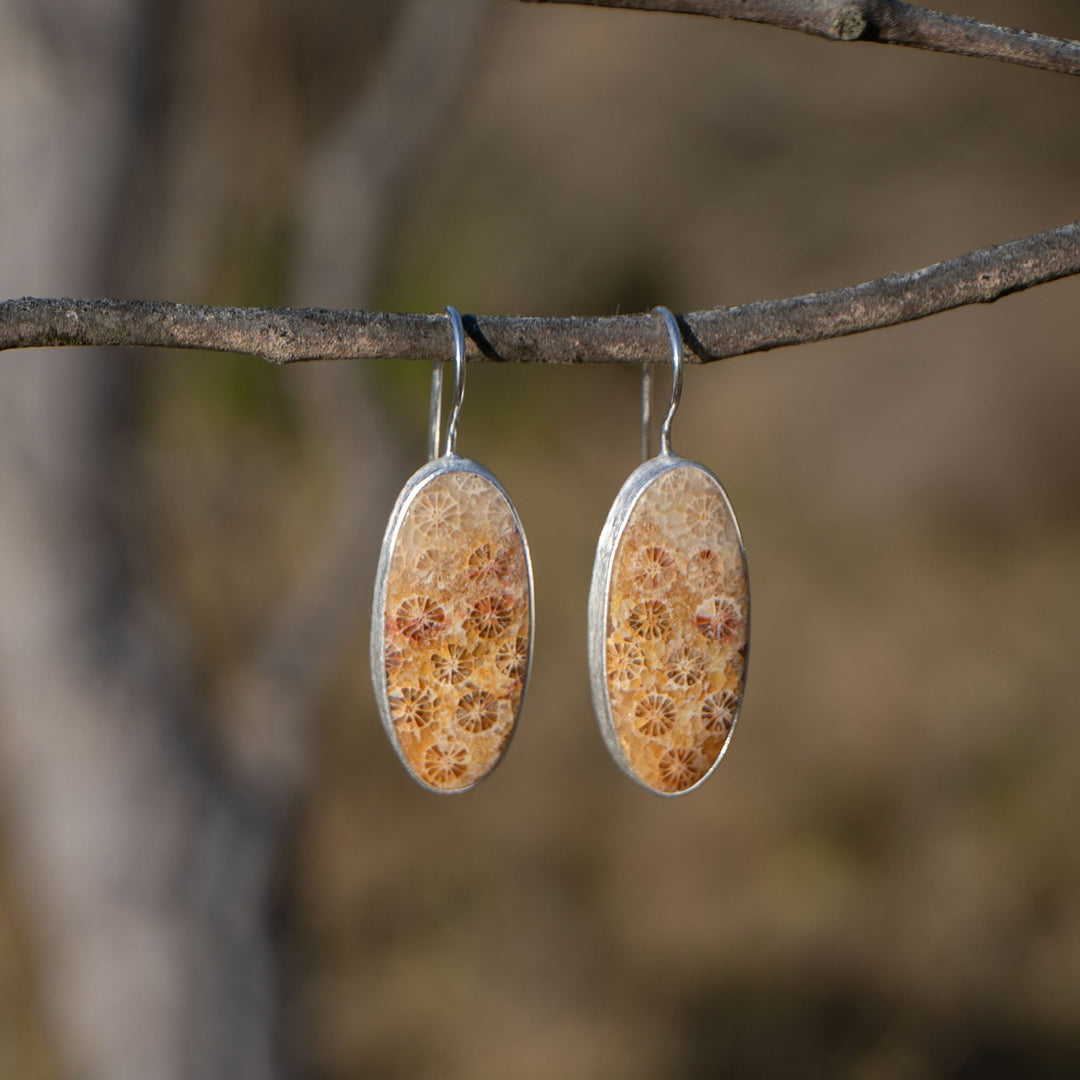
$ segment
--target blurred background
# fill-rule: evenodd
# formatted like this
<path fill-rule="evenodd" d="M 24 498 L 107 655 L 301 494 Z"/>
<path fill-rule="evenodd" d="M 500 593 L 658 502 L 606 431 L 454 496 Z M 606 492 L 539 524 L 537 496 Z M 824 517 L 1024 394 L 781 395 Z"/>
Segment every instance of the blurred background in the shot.
<path fill-rule="evenodd" d="M 424 458 L 429 365 L 397 362 L 272 367 L 253 358 L 176 352 L 7 352 L 0 370 L 0 1077 L 565 1079 L 845 1077 L 861 1080 L 1080 1076 L 1080 692 L 1076 679 L 1080 628 L 1080 282 L 1073 279 L 918 324 L 689 370 L 674 445 L 720 475 L 742 520 L 754 597 L 752 664 L 741 722 L 725 762 L 705 788 L 684 800 L 657 800 L 624 778 L 607 757 L 591 714 L 585 657 L 585 604 L 595 542 L 613 496 L 638 459 L 637 370 L 472 366 L 458 447 L 494 470 L 517 503 L 534 555 L 538 630 L 531 684 L 515 742 L 495 775 L 461 799 L 426 795 L 401 770 L 377 722 L 367 670 L 367 621 L 378 543 L 396 492 Z M 550 314 L 686 311 L 826 289 L 917 267 L 1076 219 L 1080 150 L 1080 84 L 1063 76 L 897 48 L 837 45 L 750 24 L 503 0 L 0 0 L 0 295 L 110 295 L 211 303 Z M 1075 0 L 950 0 L 949 10 L 1080 39 Z"/>

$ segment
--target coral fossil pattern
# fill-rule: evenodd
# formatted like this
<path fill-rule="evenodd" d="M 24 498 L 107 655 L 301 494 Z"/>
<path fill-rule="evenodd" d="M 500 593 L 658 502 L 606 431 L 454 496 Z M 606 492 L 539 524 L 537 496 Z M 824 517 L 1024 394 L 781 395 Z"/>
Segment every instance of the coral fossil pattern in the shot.
<path fill-rule="evenodd" d="M 383 665 L 391 717 L 399 749 L 413 775 L 432 788 L 450 792 L 473 785 L 493 768 L 507 745 L 521 702 L 529 655 L 529 586 L 525 547 L 512 510 L 504 495 L 484 477 L 464 470 L 437 475 L 421 488 L 405 512 L 391 557 L 386 580 Z"/>
<path fill-rule="evenodd" d="M 716 482 L 703 468 L 682 464 L 656 478 L 639 497 L 627 521 L 613 559 L 608 598 L 606 678 L 612 718 L 628 766 L 643 783 L 657 791 L 673 795 L 696 784 L 718 759 L 733 727 L 744 680 L 748 598 L 746 569 L 734 519 Z"/>

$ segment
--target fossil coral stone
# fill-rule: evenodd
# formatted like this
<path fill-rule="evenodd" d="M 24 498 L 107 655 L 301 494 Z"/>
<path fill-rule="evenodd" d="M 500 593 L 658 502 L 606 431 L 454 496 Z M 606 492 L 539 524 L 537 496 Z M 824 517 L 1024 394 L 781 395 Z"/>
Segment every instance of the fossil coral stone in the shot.
<path fill-rule="evenodd" d="M 670 469 L 649 483 L 638 497 L 626 521 L 614 553 L 608 588 L 605 678 L 612 722 L 627 766 L 643 784 L 663 794 L 676 794 L 693 786 L 707 774 L 723 752 L 735 721 L 744 683 L 748 617 L 748 591 L 745 561 L 735 521 L 719 483 L 704 469 L 688 462 Z"/>
<path fill-rule="evenodd" d="M 504 493 L 487 478 L 464 469 L 438 473 L 418 489 L 404 513 L 388 563 L 383 618 L 383 670 L 392 731 L 400 755 L 414 776 L 427 786 L 447 792 L 467 788 L 483 778 L 499 760 L 511 736 L 521 702 L 528 665 L 531 602 L 526 548 L 514 513 Z"/>

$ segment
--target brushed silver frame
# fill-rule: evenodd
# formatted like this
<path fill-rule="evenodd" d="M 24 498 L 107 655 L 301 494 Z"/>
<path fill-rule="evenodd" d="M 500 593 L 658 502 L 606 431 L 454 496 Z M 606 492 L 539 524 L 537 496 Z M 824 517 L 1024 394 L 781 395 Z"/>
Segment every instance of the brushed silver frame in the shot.
<path fill-rule="evenodd" d="M 425 464 L 410 477 L 397 498 L 385 532 L 376 573 L 372 609 L 370 644 L 370 665 L 375 699 L 381 722 L 395 752 L 411 778 L 425 790 L 441 795 L 456 795 L 470 790 L 492 773 L 505 756 L 513 739 L 524 703 L 532 666 L 535 617 L 533 570 L 527 538 L 515 505 L 503 486 L 485 466 L 452 451 Z M 414 500 L 428 483 L 436 477 L 454 472 L 464 472 L 476 475 L 491 483 L 507 501 L 523 545 L 526 568 L 529 611 L 528 634 L 528 657 L 521 695 L 507 743 L 495 765 L 477 781 L 464 787 L 447 790 L 433 787 L 416 774 L 404 754 L 391 716 L 384 659 L 385 641 L 385 607 L 390 561 L 405 517 Z"/>
<path fill-rule="evenodd" d="M 748 565 L 740 528 L 729 498 L 719 479 L 705 466 L 667 450 L 641 464 L 626 480 L 612 505 L 598 542 L 588 602 L 588 652 L 591 689 L 594 709 L 605 744 L 621 770 L 647 791 L 665 798 L 679 797 L 695 790 L 711 776 L 727 752 L 740 714 L 749 666 L 750 622 L 750 593 Z M 650 485 L 668 471 L 687 466 L 700 470 L 716 485 L 733 522 L 747 584 L 746 613 L 746 647 L 742 680 L 730 730 L 721 751 L 706 773 L 690 787 L 676 792 L 660 792 L 644 783 L 631 768 L 621 745 L 612 715 L 607 673 L 607 617 L 614 557 L 628 521 L 638 500 Z"/>

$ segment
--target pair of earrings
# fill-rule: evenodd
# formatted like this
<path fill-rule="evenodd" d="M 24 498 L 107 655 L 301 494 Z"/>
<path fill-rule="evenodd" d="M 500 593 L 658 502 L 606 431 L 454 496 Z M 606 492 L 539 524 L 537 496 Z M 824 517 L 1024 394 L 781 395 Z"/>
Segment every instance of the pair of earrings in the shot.
<path fill-rule="evenodd" d="M 661 428 L 660 454 L 648 456 L 648 374 L 643 384 L 643 464 L 628 478 L 612 506 L 599 542 L 590 591 L 588 649 L 593 703 L 606 744 L 621 769 L 658 795 L 679 795 L 696 787 L 719 763 L 736 722 L 745 683 L 749 604 L 746 562 L 739 529 L 722 485 L 706 467 L 672 453 L 670 431 L 682 387 L 683 343 L 676 319 L 667 308 L 656 308 L 667 327 L 672 349 L 673 377 L 671 401 Z M 460 314 L 448 306 L 455 347 L 455 385 L 443 453 L 438 457 L 442 365 L 436 364 L 433 379 L 428 463 L 412 476 L 399 496 L 387 527 L 377 573 L 372 621 L 371 662 L 376 699 L 382 723 L 400 759 L 417 782 L 440 793 L 467 790 L 490 772 L 505 753 L 520 711 L 530 668 L 534 620 L 531 564 L 522 525 L 509 496 L 488 469 L 456 453 L 456 430 L 464 392 L 465 336 Z"/>

